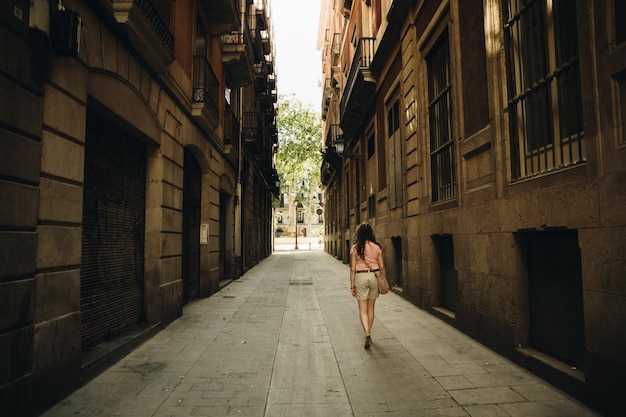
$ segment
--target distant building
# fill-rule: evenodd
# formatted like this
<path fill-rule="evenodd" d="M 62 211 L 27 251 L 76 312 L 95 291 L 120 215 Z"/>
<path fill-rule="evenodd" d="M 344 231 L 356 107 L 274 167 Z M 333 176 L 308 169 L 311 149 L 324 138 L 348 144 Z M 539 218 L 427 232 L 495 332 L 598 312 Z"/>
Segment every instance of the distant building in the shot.
<path fill-rule="evenodd" d="M 276 237 L 295 237 L 295 232 L 297 229 L 299 237 L 319 238 L 323 236 L 324 230 L 324 218 L 323 211 L 324 203 L 323 194 L 318 192 L 311 192 L 301 193 L 296 197 L 296 192 L 293 184 L 287 184 L 283 186 L 285 192 L 281 194 L 275 204 L 274 224 Z"/>
<path fill-rule="evenodd" d="M 626 360 L 626 131 L 623 127 L 626 105 L 626 7 L 619 1 L 421 0 L 324 0 L 322 14 L 324 158 L 320 173 L 325 190 L 325 250 L 347 263 L 356 225 L 364 221 L 372 223 L 384 249 L 388 276 L 395 290 L 407 299 L 506 356 L 531 369 L 578 398 L 611 415 L 622 408 Z"/>
<path fill-rule="evenodd" d="M 195 298 L 209 296 L 271 253 L 273 204 L 280 191 L 274 160 L 277 138 L 275 119 L 277 95 L 270 15 L 267 0 L 172 1 L 123 0 L 7 0 L 0 7 L 0 303 L 2 312 L 0 322 L 0 400 L 3 415 L 19 416 L 36 414 L 60 399 L 161 326 L 181 316 L 185 304 Z"/>

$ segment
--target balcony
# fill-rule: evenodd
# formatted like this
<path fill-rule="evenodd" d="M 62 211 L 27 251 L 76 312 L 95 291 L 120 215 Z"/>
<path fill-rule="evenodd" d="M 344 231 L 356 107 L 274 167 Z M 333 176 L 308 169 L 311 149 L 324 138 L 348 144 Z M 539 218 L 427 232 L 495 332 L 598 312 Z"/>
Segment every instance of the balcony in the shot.
<path fill-rule="evenodd" d="M 274 73 L 272 72 L 270 73 L 269 73 L 267 77 L 268 89 L 271 90 L 275 90 L 276 88 L 276 77 Z"/>
<path fill-rule="evenodd" d="M 250 5 L 247 20 L 248 25 L 252 42 L 252 49 L 255 63 L 259 63 L 263 60 L 265 55 L 269 54 L 269 37 L 267 21 L 267 17 L 265 14 L 265 1 L 255 0 L 254 4 Z"/>
<path fill-rule="evenodd" d="M 334 33 L 333 36 L 331 48 L 331 66 L 339 65 L 339 58 L 341 51 L 341 34 L 339 33 Z"/>
<path fill-rule="evenodd" d="M 193 80 L 192 116 L 205 130 L 210 131 L 216 129 L 218 125 L 219 111 L 219 82 L 208 61 L 206 56 L 194 56 Z"/>
<path fill-rule="evenodd" d="M 343 134 L 341 127 L 337 124 L 331 124 L 328 129 L 325 142 L 324 144 L 327 148 L 334 147 L 338 140 L 342 138 Z"/>
<path fill-rule="evenodd" d="M 242 120 L 242 138 L 245 145 L 250 151 L 252 153 L 260 153 L 263 149 L 262 143 L 263 137 L 263 125 L 258 112 L 244 112 Z"/>
<path fill-rule="evenodd" d="M 211 35 L 217 36 L 229 33 L 238 29 L 240 25 L 240 0 L 214 0 L 212 1 L 205 1 L 199 2 L 203 7 L 210 26 Z"/>
<path fill-rule="evenodd" d="M 331 164 L 327 161 L 323 161 L 321 166 L 320 173 L 320 178 L 321 184 L 325 186 L 329 183 L 331 178 L 334 171 Z"/>
<path fill-rule="evenodd" d="M 325 79 L 323 92 L 322 99 L 322 119 L 325 120 L 327 116 L 331 99 L 331 92 L 332 90 L 331 85 L 331 81 L 330 77 L 329 77 Z"/>
<path fill-rule="evenodd" d="M 360 38 L 353 59 L 340 102 L 340 109 L 341 127 L 349 139 L 357 130 L 360 126 L 364 116 L 373 102 L 376 88 L 376 81 L 371 71 L 370 67 L 375 51 L 375 38 Z"/>
<path fill-rule="evenodd" d="M 223 47 L 223 62 L 229 74 L 232 83 L 231 87 L 236 88 L 250 83 L 254 81 L 255 74 L 254 69 L 254 58 L 252 50 L 252 42 L 247 24 L 244 21 L 244 28 L 243 32 L 236 31 L 221 36 Z"/>
<path fill-rule="evenodd" d="M 350 17 L 352 6 L 353 0 L 343 0 L 343 14 L 346 19 L 347 19 Z"/>
<path fill-rule="evenodd" d="M 131 45 L 150 67 L 158 73 L 164 72 L 174 59 L 174 38 L 170 30 L 171 27 L 173 0 L 112 0 L 114 18 L 122 27 Z"/>
<path fill-rule="evenodd" d="M 267 91 L 268 87 L 268 69 L 265 59 L 262 62 L 254 64 L 255 72 L 255 91 L 258 93 L 262 93 Z"/>
<path fill-rule="evenodd" d="M 262 30 L 267 30 L 269 26 L 268 24 L 269 18 L 269 10 L 267 0 L 254 0 L 254 7 L 255 13 L 259 22 L 259 28 Z"/>

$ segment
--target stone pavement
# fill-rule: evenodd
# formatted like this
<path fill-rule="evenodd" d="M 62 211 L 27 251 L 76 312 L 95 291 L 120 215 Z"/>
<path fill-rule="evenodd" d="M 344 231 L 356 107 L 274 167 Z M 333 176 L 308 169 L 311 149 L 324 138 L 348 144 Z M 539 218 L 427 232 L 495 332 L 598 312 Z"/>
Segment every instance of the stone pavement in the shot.
<path fill-rule="evenodd" d="M 594 416 L 598 415 L 541 380 L 393 293 L 379 297 L 376 307 L 376 319 L 372 332 L 373 345 L 369 351 L 363 349 L 363 335 L 356 304 L 349 291 L 348 267 L 320 250 L 281 251 L 276 252 L 216 294 L 185 306 L 183 316 L 116 364 L 46 412 L 42 417 L 109 416 L 134 417 L 203 416 L 314 417 L 403 417 L 426 416 L 521 417 Z"/>

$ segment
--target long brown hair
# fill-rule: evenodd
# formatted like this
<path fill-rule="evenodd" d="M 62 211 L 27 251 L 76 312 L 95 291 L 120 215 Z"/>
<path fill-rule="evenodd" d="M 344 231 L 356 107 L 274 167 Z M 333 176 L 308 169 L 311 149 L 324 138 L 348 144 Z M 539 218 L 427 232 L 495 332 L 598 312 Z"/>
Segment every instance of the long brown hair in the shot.
<path fill-rule="evenodd" d="M 356 234 L 356 243 L 357 255 L 362 259 L 364 259 L 365 253 L 365 245 L 367 241 L 369 241 L 380 246 L 380 245 L 376 240 L 372 226 L 368 222 L 363 222 L 358 226 Z"/>

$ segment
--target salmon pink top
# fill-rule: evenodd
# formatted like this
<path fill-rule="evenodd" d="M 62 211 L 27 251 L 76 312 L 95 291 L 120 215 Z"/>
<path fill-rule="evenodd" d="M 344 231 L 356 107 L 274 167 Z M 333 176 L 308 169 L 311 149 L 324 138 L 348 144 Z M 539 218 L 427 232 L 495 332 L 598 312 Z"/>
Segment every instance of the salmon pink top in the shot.
<path fill-rule="evenodd" d="M 351 247 L 350 254 L 355 256 L 356 260 L 354 269 L 357 271 L 366 271 L 371 269 L 374 270 L 379 269 L 378 259 L 378 255 L 382 252 L 382 248 L 378 245 L 370 241 L 366 241 L 365 248 L 364 252 L 366 261 L 369 265 L 369 268 L 357 253 L 357 248 L 356 244 Z"/>

